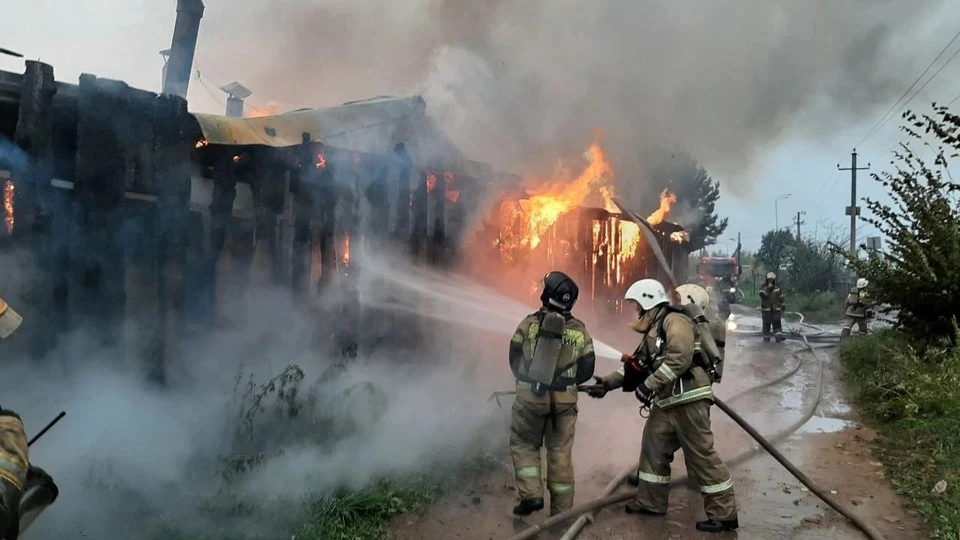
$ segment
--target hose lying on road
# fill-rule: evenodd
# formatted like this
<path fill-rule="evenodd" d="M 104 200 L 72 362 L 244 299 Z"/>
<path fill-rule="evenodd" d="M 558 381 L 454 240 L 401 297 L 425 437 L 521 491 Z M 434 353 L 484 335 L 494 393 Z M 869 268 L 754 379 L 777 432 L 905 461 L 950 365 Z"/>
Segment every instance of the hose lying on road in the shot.
<path fill-rule="evenodd" d="M 806 337 L 800 334 L 800 338 L 818 361 L 819 375 L 817 398 L 802 419 L 773 436 L 770 441 L 764 438 L 719 398 L 714 398 L 715 403 L 749 434 L 794 476 L 825 502 L 846 517 L 872 540 L 883 540 L 883 536 L 873 527 L 852 513 L 814 484 L 785 458 L 772 444 L 790 435 L 805 424 L 814 414 L 822 398 L 823 390 L 823 360 Z M 632 492 L 612 494 L 619 484 L 616 480 L 625 478 L 635 471 L 636 467 L 632 465 L 619 474 L 607 487 L 605 496 L 550 517 L 541 524 L 533 526 L 509 538 L 509 540 L 523 540 L 536 537 L 540 532 L 553 528 L 572 519 L 609 505 L 624 502 L 635 496 Z M 758 455 L 751 449 L 727 461 L 728 467 L 733 467 Z M 563 540 L 570 540 L 576 537 L 586 521 L 578 519 L 570 530 L 563 536 Z M 670 485 L 676 485 L 684 481 L 686 476 L 673 481 Z"/>
<path fill-rule="evenodd" d="M 773 386 L 791 377 L 798 372 L 805 361 L 796 353 L 790 353 L 797 361 L 796 365 L 782 375 L 774 379 L 749 388 L 740 392 L 729 399 L 731 403 L 754 392 Z M 605 497 L 614 493 L 627 478 L 632 475 L 636 476 L 638 470 L 632 465 L 619 472 L 614 478 L 603 490 L 601 497 Z M 593 521 L 594 512 L 591 512 L 580 516 L 567 530 L 560 540 L 574 540 L 586 524 Z M 820 399 L 808 412 L 811 417 Z M 802 421 L 808 421 L 809 416 Z M 789 430 L 791 434 L 794 430 Z M 796 429 L 800 428 L 799 424 Z"/>

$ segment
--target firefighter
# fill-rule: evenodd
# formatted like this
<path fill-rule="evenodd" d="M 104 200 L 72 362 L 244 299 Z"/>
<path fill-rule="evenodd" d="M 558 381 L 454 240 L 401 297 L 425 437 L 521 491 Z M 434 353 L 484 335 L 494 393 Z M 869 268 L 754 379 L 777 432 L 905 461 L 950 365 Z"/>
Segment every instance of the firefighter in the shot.
<path fill-rule="evenodd" d="M 844 326 L 841 335 L 841 339 L 850 336 L 853 324 L 857 324 L 859 333 L 863 335 L 868 332 L 867 323 L 868 319 L 872 318 L 874 313 L 872 307 L 872 302 L 869 298 L 867 288 L 869 284 L 868 280 L 864 278 L 859 278 L 856 283 L 856 287 L 851 290 L 846 299 L 846 309 Z"/>
<path fill-rule="evenodd" d="M 58 489 L 50 476 L 40 468 L 29 465 L 28 442 L 23 423 L 18 414 L 0 406 L 0 537 L 4 540 L 16 540 L 21 532 L 37 514 L 54 501 L 58 495 Z M 0 298 L 0 340 L 6 339 L 18 329 L 24 319 Z M 42 488 L 45 492 L 32 501 L 25 501 L 24 497 L 33 487 Z M 20 524 L 23 516 L 29 516 L 24 524 Z M 39 500 L 39 504 L 32 503 Z"/>
<path fill-rule="evenodd" d="M 693 321 L 685 315 L 672 310 L 664 287 L 657 280 L 645 279 L 632 284 L 624 298 L 636 304 L 639 319 L 631 324 L 631 328 L 642 335 L 641 342 L 633 355 L 623 355 L 624 366 L 605 377 L 595 377 L 598 385 L 588 392 L 591 397 L 602 398 L 608 391 L 620 387 L 630 390 L 626 383 L 632 376 L 632 365 L 636 362 L 650 366 L 650 374 L 638 382 L 634 393 L 646 405 L 652 404 L 643 432 L 637 496 L 626 508 L 626 513 L 661 516 L 667 513 L 671 465 L 676 450 L 682 449 L 687 472 L 697 481 L 703 495 L 706 520 L 696 523 L 696 530 L 715 533 L 734 530 L 739 527 L 733 482 L 728 470 L 716 452 L 710 424 L 710 409 L 712 405 L 711 379 L 703 368 L 693 362 L 699 339 Z"/>
<path fill-rule="evenodd" d="M 775 339 L 778 343 L 785 340 L 782 331 L 782 312 L 785 306 L 784 295 L 780 287 L 777 283 L 777 275 L 773 272 L 769 272 L 766 276 L 766 280 L 759 292 L 761 303 L 762 320 L 763 342 L 769 342 L 771 331 L 771 326 L 775 335 Z"/>
<path fill-rule="evenodd" d="M 595 370 L 595 354 L 592 340 L 583 323 L 572 315 L 571 311 L 578 298 L 578 285 L 563 272 L 554 271 L 545 275 L 540 299 L 543 305 L 540 310 L 526 317 L 519 325 L 510 343 L 509 363 L 516 380 L 516 400 L 513 405 L 510 435 L 510 446 L 520 502 L 513 510 L 514 515 L 525 516 L 544 508 L 543 487 L 541 476 L 541 447 L 546 445 L 547 485 L 550 496 L 550 514 L 554 515 L 572 507 L 574 498 L 574 474 L 572 454 L 577 416 L 578 385 L 590 380 Z"/>

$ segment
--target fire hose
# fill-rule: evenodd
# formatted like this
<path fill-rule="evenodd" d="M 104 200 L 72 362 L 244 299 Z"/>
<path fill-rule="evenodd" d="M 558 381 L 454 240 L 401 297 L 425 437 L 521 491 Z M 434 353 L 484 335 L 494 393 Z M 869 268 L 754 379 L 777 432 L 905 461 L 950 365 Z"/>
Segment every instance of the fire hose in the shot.
<path fill-rule="evenodd" d="M 817 397 L 813 404 L 799 421 L 776 434 L 768 440 L 761 435 L 721 399 L 714 397 L 715 404 L 752 437 L 794 476 L 812 492 L 859 528 L 870 540 L 883 540 L 883 536 L 873 526 L 851 512 L 808 478 L 783 456 L 773 445 L 793 433 L 805 424 L 814 414 L 822 398 L 823 390 L 823 360 L 806 335 L 798 333 L 789 337 L 802 340 L 808 351 L 817 359 L 819 367 L 819 380 Z M 623 470 L 608 484 L 601 497 L 550 517 L 539 525 L 535 525 L 509 538 L 509 540 L 523 540 L 536 537 L 539 533 L 553 528 L 574 518 L 579 518 L 564 535 L 560 540 L 571 540 L 576 537 L 588 520 L 592 520 L 592 512 L 603 507 L 627 501 L 636 495 L 631 492 L 614 494 L 614 492 L 630 474 L 636 472 L 636 465 L 631 465 Z M 729 467 L 736 466 L 756 456 L 756 451 L 752 449 L 738 455 L 726 462 Z M 776 380 L 745 391 L 731 399 L 732 401 L 745 394 L 781 381 L 799 370 L 800 363 L 797 367 L 785 376 L 781 376 Z M 683 483 L 688 477 L 684 476 L 671 482 L 673 486 Z M 816 328 L 803 322 L 803 317 L 801 313 L 801 326 Z M 817 328 L 816 336 L 822 336 L 823 331 Z M 753 333 L 742 332 L 748 336 Z"/>

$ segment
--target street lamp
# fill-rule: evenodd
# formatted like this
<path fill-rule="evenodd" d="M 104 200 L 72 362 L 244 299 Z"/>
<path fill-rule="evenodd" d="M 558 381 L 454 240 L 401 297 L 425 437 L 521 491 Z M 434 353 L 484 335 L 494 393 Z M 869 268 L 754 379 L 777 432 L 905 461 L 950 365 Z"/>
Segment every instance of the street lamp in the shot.
<path fill-rule="evenodd" d="M 778 200 L 789 198 L 793 194 L 786 194 L 784 195 L 780 195 L 775 198 L 775 230 L 779 231 L 778 208 Z"/>

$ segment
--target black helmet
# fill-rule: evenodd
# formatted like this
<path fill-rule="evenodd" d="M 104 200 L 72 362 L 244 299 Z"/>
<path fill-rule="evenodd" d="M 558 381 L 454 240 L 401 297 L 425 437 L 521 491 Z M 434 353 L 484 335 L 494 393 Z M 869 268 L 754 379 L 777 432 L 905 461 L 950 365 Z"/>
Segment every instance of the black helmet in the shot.
<path fill-rule="evenodd" d="M 553 308 L 562 311 L 570 311 L 578 299 L 579 289 L 575 282 L 568 276 L 562 272 L 554 271 L 545 275 L 543 280 L 544 284 L 540 298 L 544 306 Z"/>

